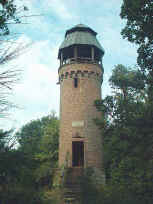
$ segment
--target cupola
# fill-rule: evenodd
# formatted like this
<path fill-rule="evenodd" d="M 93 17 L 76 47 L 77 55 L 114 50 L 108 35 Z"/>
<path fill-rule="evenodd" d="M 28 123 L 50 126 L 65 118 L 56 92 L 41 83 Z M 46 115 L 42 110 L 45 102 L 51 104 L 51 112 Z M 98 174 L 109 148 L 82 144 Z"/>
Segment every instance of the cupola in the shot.
<path fill-rule="evenodd" d="M 89 27 L 86 26 L 82 24 L 79 24 L 74 27 L 66 31 L 65 38 L 59 49 L 58 55 L 58 59 L 60 59 L 60 67 L 66 64 L 77 63 L 91 63 L 98 64 L 102 66 L 102 58 L 104 54 L 104 50 L 98 41 L 96 37 L 97 33 Z"/>

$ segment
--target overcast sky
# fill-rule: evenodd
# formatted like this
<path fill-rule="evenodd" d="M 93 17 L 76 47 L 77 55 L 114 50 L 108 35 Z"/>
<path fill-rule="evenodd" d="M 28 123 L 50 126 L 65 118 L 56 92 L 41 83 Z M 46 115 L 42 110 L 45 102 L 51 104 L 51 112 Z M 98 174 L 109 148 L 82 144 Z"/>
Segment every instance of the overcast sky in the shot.
<path fill-rule="evenodd" d="M 22 33 L 17 41 L 17 42 L 28 43 L 33 43 L 26 53 L 13 62 L 18 67 L 23 70 L 20 82 L 14 88 L 13 94 L 11 98 L 15 104 L 16 104 L 21 108 L 17 109 L 13 109 L 9 118 L 1 119 L 0 123 L 0 127 L 8 128 L 13 127 L 18 128 L 27 122 L 33 119 L 39 118 L 50 113 L 53 109 L 59 115 L 59 85 L 56 84 L 58 80 L 58 73 L 59 63 L 57 59 L 58 49 L 64 38 L 65 32 L 68 29 L 80 23 L 84 24 L 90 27 L 98 33 L 97 37 L 105 51 L 105 54 L 103 59 L 104 71 L 104 82 L 102 86 L 102 95 L 103 97 L 110 93 L 110 87 L 109 89 L 108 79 L 111 75 L 111 71 L 115 65 L 120 64 L 130 66 L 134 66 L 136 63 L 136 59 L 137 55 L 135 47 L 125 39 L 123 40 L 120 33 L 125 23 L 119 16 L 122 0 L 27 0 L 23 1 L 29 9 L 28 14 L 36 14 L 41 16 L 27 18 L 23 20 L 29 24 L 17 25 L 13 25 L 12 28 L 14 32 Z M 21 0 L 18 0 L 18 6 Z"/>

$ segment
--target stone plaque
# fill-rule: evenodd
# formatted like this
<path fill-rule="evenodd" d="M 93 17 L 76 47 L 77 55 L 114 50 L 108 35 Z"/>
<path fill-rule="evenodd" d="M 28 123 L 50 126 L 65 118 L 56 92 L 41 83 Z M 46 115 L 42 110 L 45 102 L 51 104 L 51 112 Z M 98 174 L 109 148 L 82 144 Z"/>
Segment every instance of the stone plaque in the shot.
<path fill-rule="evenodd" d="M 84 121 L 72 121 L 72 127 L 83 127 L 84 125 Z"/>

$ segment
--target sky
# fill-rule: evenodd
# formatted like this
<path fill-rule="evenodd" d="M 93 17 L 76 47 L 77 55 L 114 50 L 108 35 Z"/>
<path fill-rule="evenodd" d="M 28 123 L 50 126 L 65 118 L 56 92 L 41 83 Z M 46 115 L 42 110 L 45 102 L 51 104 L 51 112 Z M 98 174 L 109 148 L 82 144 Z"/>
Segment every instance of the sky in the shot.
<path fill-rule="evenodd" d="M 108 80 L 111 75 L 111 72 L 115 65 L 120 64 L 127 66 L 134 66 L 136 63 L 137 54 L 136 47 L 125 39 L 123 39 L 120 33 L 126 22 L 119 17 L 122 1 L 123 0 L 42 0 L 16 0 L 17 6 L 19 6 L 23 4 L 28 7 L 27 15 L 33 15 L 35 16 L 21 18 L 25 24 L 19 25 L 11 25 L 12 32 L 18 33 L 16 40 L 17 43 L 26 44 L 30 44 L 29 48 L 20 56 L 12 62 L 15 67 L 22 70 L 20 81 L 13 87 L 13 91 L 10 98 L 18 107 L 17 109 L 13 109 L 9 111 L 9 116 L 0 120 L 0 127 L 5 129 L 14 128 L 18 129 L 23 125 L 30 121 L 46 115 L 54 111 L 59 115 L 59 101 L 60 87 L 56 84 L 58 81 L 58 75 L 59 61 L 57 60 L 58 50 L 60 45 L 64 39 L 64 37 L 66 30 L 80 23 L 84 24 L 90 27 L 98 33 L 97 38 L 106 52 L 103 58 L 104 74 L 104 81 L 102 87 L 102 98 L 111 93 L 111 89 L 109 85 Z"/>

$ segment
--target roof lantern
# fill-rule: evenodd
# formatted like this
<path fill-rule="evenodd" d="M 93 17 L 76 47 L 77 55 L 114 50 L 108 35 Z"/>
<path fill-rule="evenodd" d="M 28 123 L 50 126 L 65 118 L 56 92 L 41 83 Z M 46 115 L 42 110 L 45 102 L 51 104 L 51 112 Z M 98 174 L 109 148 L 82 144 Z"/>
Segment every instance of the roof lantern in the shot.
<path fill-rule="evenodd" d="M 92 52 L 94 52 L 94 54 L 93 58 L 99 61 L 100 61 L 104 54 L 104 50 L 103 48 L 98 41 L 96 37 L 97 33 L 94 30 L 87 26 L 83 24 L 79 24 L 67 30 L 65 34 L 65 38 L 61 45 L 59 49 L 58 55 L 58 59 L 60 59 L 63 63 L 63 60 L 81 58 L 81 59 L 86 58 L 91 59 L 92 57 Z M 91 50 L 94 49 L 94 51 Z"/>

